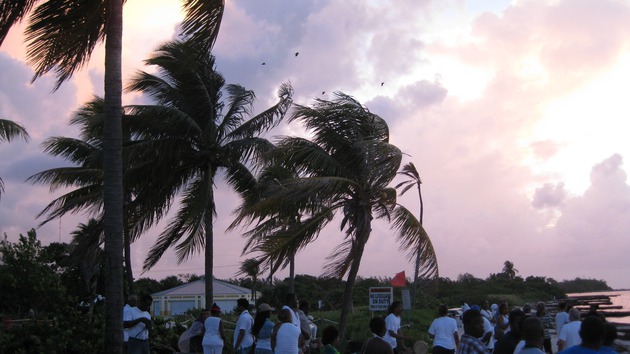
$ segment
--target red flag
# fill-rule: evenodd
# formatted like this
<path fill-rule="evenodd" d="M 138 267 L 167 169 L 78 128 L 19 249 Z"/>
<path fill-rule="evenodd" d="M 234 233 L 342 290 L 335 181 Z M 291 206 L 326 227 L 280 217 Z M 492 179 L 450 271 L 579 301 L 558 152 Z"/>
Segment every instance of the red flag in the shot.
<path fill-rule="evenodd" d="M 394 287 L 405 287 L 407 282 L 406 281 L 405 272 L 403 271 L 399 273 L 398 273 L 394 276 L 390 282 L 390 284 Z"/>

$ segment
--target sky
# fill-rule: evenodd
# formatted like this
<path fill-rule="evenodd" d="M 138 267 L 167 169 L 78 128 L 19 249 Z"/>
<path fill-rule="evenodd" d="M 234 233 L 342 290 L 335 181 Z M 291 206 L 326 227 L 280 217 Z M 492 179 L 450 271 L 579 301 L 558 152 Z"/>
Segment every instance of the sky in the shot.
<path fill-rule="evenodd" d="M 630 99 L 630 2 L 623 0 L 415 0 L 268 0 L 262 1 L 228 0 L 219 36 L 213 51 L 220 71 L 229 83 L 239 83 L 257 94 L 256 113 L 273 104 L 279 84 L 289 81 L 295 89 L 294 102 L 307 106 L 316 98 L 331 99 L 335 90 L 350 94 L 389 123 L 392 142 L 405 153 L 404 163 L 413 162 L 421 175 L 424 204 L 424 225 L 437 253 L 440 275 L 454 279 L 465 272 L 481 278 L 501 271 L 505 260 L 513 262 L 520 276 L 548 276 L 560 281 L 577 277 L 603 279 L 614 288 L 630 288 L 630 191 L 625 160 L 630 159 Z M 53 94 L 54 77 L 45 76 L 31 84 L 33 72 L 26 62 L 22 26 L 14 28 L 0 50 L 0 116 L 24 125 L 32 141 L 0 143 L 0 174 L 6 185 L 0 204 L 0 231 L 11 241 L 39 224 L 38 214 L 60 191 L 50 193 L 47 187 L 24 182 L 32 174 L 69 163 L 46 156 L 39 145 L 51 136 L 77 136 L 77 130 L 67 125 L 74 112 L 93 95 L 103 95 L 103 48 L 94 53 L 89 64 Z M 153 70 L 142 63 L 158 45 L 175 37 L 181 16 L 179 0 L 129 0 L 124 8 L 123 79 L 127 81 L 138 70 Z M 241 230 L 225 233 L 240 200 L 220 179 L 216 189 L 218 216 L 215 225 L 215 277 L 235 278 L 240 261 L 253 255 L 241 255 L 244 243 Z M 390 277 L 403 270 L 411 277 L 414 267 L 399 250 L 395 235 L 385 220 L 374 223 L 358 275 Z M 132 246 L 134 275 L 157 278 L 186 273 L 203 274 L 203 254 L 179 264 L 171 251 L 153 269 L 141 275 L 142 261 L 165 223 L 161 223 Z M 296 260 L 296 273 L 320 275 L 327 257 L 343 239 L 336 219 Z M 43 243 L 71 241 L 69 235 L 87 215 L 69 215 L 38 228 L 38 236 Z M 414 191 L 401 196 L 400 203 L 418 213 L 420 204 Z M 272 135 L 303 134 L 299 125 L 283 126 Z M 124 105 L 147 101 L 139 94 L 125 94 Z"/>

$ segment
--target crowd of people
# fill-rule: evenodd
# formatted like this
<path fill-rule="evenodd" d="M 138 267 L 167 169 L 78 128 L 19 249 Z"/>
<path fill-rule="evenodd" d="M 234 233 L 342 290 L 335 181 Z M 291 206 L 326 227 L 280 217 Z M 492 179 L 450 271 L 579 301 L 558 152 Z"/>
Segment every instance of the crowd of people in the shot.
<path fill-rule="evenodd" d="M 432 354 L 553 354 L 552 329 L 557 332 L 557 352 L 564 354 L 615 354 L 612 344 L 617 337 L 617 329 L 594 308 L 584 317 L 577 308 L 567 308 L 566 303 L 559 303 L 554 319 L 548 314 L 545 303 L 536 304 L 535 313 L 529 304 L 511 309 L 506 302 L 491 305 L 485 300 L 481 306 L 462 303 L 462 314 L 457 319 L 445 305 L 439 305 L 438 315 L 428 328 L 428 335 L 433 341 Z M 295 294 L 288 294 L 285 299 L 285 305 L 276 312 L 277 322 L 272 319 L 275 309 L 265 302 L 253 308 L 245 298 L 238 299 L 235 311 L 238 315 L 230 348 L 225 349 L 233 354 L 338 354 L 339 332 L 335 326 L 328 326 L 321 332 L 321 338 L 317 340 L 317 327 L 313 322 L 313 317 L 308 315 L 309 305 L 306 301 L 300 302 Z M 403 334 L 401 326 L 402 302 L 396 301 L 389 305 L 387 317 L 375 316 L 368 323 L 373 336 L 365 341 L 357 354 L 399 354 L 411 352 L 407 345 L 412 339 Z M 180 338 L 179 349 L 183 352 L 211 354 L 222 354 L 227 342 L 220 307 L 215 304 L 210 309 L 204 310 Z M 147 295 L 138 300 L 135 296 L 131 296 L 123 311 L 126 351 L 131 354 L 149 354 L 148 335 L 152 325 L 149 310 L 153 299 Z M 462 332 L 456 320 L 460 319 L 463 326 Z"/>
<path fill-rule="evenodd" d="M 453 329 L 453 323 L 445 319 L 444 308 L 440 307 L 439 316 L 430 327 L 429 333 L 434 339 L 433 354 L 553 354 L 552 329 L 556 330 L 558 340 L 556 344 L 559 353 L 571 354 L 615 353 L 613 345 L 618 333 L 615 325 L 606 321 L 605 317 L 593 307 L 584 317 L 576 307 L 568 309 L 565 303 L 560 302 L 554 319 L 547 312 L 545 302 L 536 304 L 535 313 L 530 305 L 510 309 L 506 302 L 488 307 L 488 303 L 484 302 L 481 307 L 474 305 L 461 316 L 464 332 L 460 338 L 458 329 Z"/>

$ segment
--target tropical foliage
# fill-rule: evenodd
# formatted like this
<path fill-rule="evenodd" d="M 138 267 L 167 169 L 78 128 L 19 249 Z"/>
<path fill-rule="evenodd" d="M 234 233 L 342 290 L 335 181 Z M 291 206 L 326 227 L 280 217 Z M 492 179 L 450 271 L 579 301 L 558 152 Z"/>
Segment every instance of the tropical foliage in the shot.
<path fill-rule="evenodd" d="M 352 303 L 352 294 L 364 249 L 371 233 L 371 223 L 374 218 L 391 219 L 404 248 L 416 250 L 426 241 L 427 236 L 422 227 L 405 208 L 396 204 L 396 190 L 388 185 L 395 177 L 402 158 L 401 150 L 389 143 L 389 130 L 386 121 L 374 114 L 349 95 L 337 92 L 333 101 L 317 99 L 312 107 L 297 105 L 290 121 L 302 123 L 312 138 L 287 137 L 281 140 L 274 149 L 264 156 L 268 166 L 292 172 L 297 176 L 279 180 L 272 193 L 251 204 L 246 203 L 240 208 L 236 222 L 251 223 L 255 221 L 258 225 L 272 224 L 269 230 L 257 234 L 263 238 L 272 235 L 267 242 L 276 243 L 274 247 L 278 253 L 293 254 L 316 238 L 323 227 L 332 221 L 334 215 L 340 214 L 340 228 L 346 235 L 329 259 L 324 276 L 341 278 L 347 275 L 339 324 L 340 336 L 343 337 Z M 429 268 L 436 267 L 435 255 L 427 255 L 425 259 L 435 261 Z M 430 248 L 422 247 L 425 252 Z"/>
<path fill-rule="evenodd" d="M 26 141 L 29 141 L 29 136 L 25 129 L 20 125 L 16 123 L 9 120 L 0 119 L 0 142 L 9 142 L 16 138 L 21 138 Z M 4 191 L 4 182 L 0 177 L 0 199 Z M 1 42 L 1 36 L 0 38 L 0 44 Z"/>
<path fill-rule="evenodd" d="M 147 162 L 143 174 L 148 177 L 144 182 L 146 188 L 137 191 L 137 198 L 153 206 L 152 211 L 158 218 L 166 214 L 176 196 L 181 196 L 181 206 L 150 250 L 144 265 L 145 271 L 154 266 L 169 248 L 174 247 L 180 263 L 194 254 L 203 251 L 205 259 L 206 294 L 212 295 L 213 261 L 213 219 L 216 213 L 214 195 L 215 179 L 219 170 L 225 172 L 227 183 L 245 199 L 251 197 L 256 184 L 253 175 L 248 168 L 248 162 L 271 148 L 272 144 L 260 135 L 279 124 L 292 102 L 292 87 L 286 83 L 279 88 L 277 104 L 256 115 L 252 115 L 252 106 L 255 99 L 254 92 L 234 84 L 225 85 L 224 77 L 215 70 L 215 61 L 213 55 L 201 53 L 191 42 L 175 41 L 162 45 L 146 63 L 158 68 L 157 75 L 142 71 L 135 75 L 127 89 L 144 93 L 155 100 L 156 104 L 130 106 L 130 112 L 135 118 L 134 131 L 137 141 L 135 148 L 138 160 Z M 206 299 L 206 307 L 211 307 L 213 301 L 212 296 L 208 295 Z"/>

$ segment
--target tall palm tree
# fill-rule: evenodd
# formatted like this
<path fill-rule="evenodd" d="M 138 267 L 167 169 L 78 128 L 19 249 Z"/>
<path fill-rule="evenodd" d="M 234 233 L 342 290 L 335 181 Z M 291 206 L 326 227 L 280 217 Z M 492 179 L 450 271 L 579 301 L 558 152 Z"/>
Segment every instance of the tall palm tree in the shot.
<path fill-rule="evenodd" d="M 400 194 L 401 196 L 413 187 L 417 187 L 420 208 L 418 221 L 420 225 L 423 225 L 423 214 L 424 208 L 421 187 L 422 181 L 418 172 L 414 164 L 411 162 L 403 166 L 403 167 L 399 174 L 405 175 L 408 179 L 399 183 L 396 187 L 396 189 L 401 188 Z M 420 271 L 420 267 L 422 262 L 422 258 L 426 253 L 420 247 L 415 253 L 414 280 L 412 290 L 412 305 L 415 306 L 418 283 L 421 276 Z M 431 272 L 431 274 L 423 274 L 422 277 L 425 282 L 430 282 L 430 284 L 437 284 L 437 280 L 439 276 L 438 268 L 435 266 L 435 272 Z M 433 248 L 429 239 L 429 243 L 427 246 Z M 436 254 L 432 250 L 429 254 Z"/>
<path fill-rule="evenodd" d="M 103 132 L 104 152 L 104 220 L 107 278 L 106 296 L 107 300 L 106 317 L 106 341 L 109 353 L 122 353 L 122 314 L 120 310 L 123 306 L 122 281 L 123 208 L 122 183 L 122 133 L 121 129 L 122 109 L 122 38 L 123 0 L 92 0 L 86 1 L 64 0 L 47 0 L 31 11 L 37 0 L 7 0 L 0 2 L 0 45 L 2 44 L 10 28 L 31 14 L 26 32 L 28 60 L 35 68 L 34 79 L 53 70 L 58 78 L 56 89 L 87 62 L 96 44 L 105 41 L 105 76 L 104 81 L 105 103 L 105 120 Z M 212 47 L 217 37 L 224 8 L 224 0 L 182 0 L 185 16 L 182 26 L 183 34 L 209 51 Z"/>
<path fill-rule="evenodd" d="M 401 150 L 389 143 L 389 131 L 386 122 L 380 117 L 372 113 L 353 98 L 343 93 L 336 93 L 333 101 L 317 99 L 312 107 L 298 106 L 290 120 L 303 123 L 313 140 L 294 137 L 283 138 L 265 158 L 273 165 L 279 165 L 298 172 L 301 177 L 281 181 L 284 188 L 276 189 L 275 194 L 261 199 L 257 204 L 244 206 L 236 217 L 246 220 L 260 221 L 258 225 L 283 215 L 289 205 L 309 216 L 302 223 L 305 240 L 315 239 L 324 225 L 331 221 L 331 215 L 340 214 L 341 219 L 340 228 L 346 233 L 343 241 L 328 258 L 329 262 L 325 268 L 325 276 L 342 277 L 347 274 L 339 328 L 341 338 L 343 338 L 352 301 L 352 293 L 364 249 L 372 230 L 371 223 L 374 218 L 395 218 L 393 226 L 399 230 L 398 237 L 408 243 L 420 242 L 427 234 L 416 230 L 410 239 L 407 235 L 415 228 L 422 228 L 418 223 L 404 222 L 409 219 L 410 213 L 404 213 L 405 208 L 396 204 L 396 190 L 388 186 L 395 176 L 402 158 Z"/>
<path fill-rule="evenodd" d="M 138 119 L 138 138 L 143 141 L 139 146 L 146 146 L 146 158 L 152 161 L 154 182 L 159 188 L 152 188 L 138 194 L 138 198 L 150 198 L 170 201 L 177 195 L 182 195 L 181 206 L 148 254 L 143 268 L 147 270 L 154 266 L 168 249 L 174 246 L 180 263 L 198 251 L 205 252 L 206 307 L 211 307 L 213 300 L 213 220 L 215 212 L 214 186 L 217 173 L 220 169 L 225 172 L 228 184 L 244 197 L 249 197 L 251 189 L 255 187 L 255 178 L 246 166 L 247 162 L 273 145 L 259 135 L 272 128 L 282 119 L 292 102 L 292 88 L 287 83 L 280 86 L 278 103 L 259 114 L 251 117 L 252 106 L 255 96 L 253 92 L 238 85 L 224 85 L 224 78 L 215 69 L 214 57 L 210 54 L 202 55 L 193 43 L 185 41 L 174 41 L 162 45 L 146 63 L 159 69 L 157 74 L 142 72 L 137 73 L 129 86 L 129 90 L 142 92 L 155 99 L 156 105 L 132 106 L 132 111 Z M 228 99 L 220 99 L 225 92 Z M 163 208 L 168 209 L 171 204 L 167 203 Z"/>
<path fill-rule="evenodd" d="M 27 132 L 24 127 L 10 120 L 0 119 L 0 142 L 9 142 L 15 138 L 21 138 L 27 142 L 30 138 Z M 0 177 L 0 199 L 4 190 L 4 184 L 2 179 Z"/>

